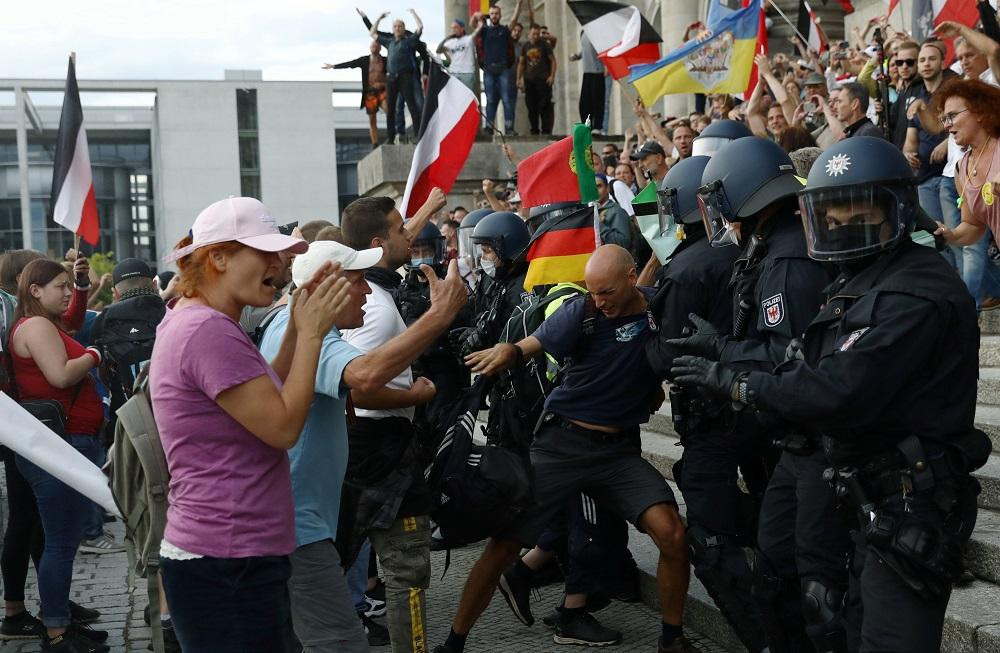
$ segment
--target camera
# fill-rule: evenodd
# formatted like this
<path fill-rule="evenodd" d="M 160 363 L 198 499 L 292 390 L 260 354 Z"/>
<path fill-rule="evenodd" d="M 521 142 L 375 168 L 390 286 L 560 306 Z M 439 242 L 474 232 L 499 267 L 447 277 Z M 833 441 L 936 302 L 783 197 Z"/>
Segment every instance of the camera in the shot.
<path fill-rule="evenodd" d="M 292 232 L 298 225 L 298 220 L 293 222 L 278 226 L 279 231 L 282 235 L 291 236 Z"/>

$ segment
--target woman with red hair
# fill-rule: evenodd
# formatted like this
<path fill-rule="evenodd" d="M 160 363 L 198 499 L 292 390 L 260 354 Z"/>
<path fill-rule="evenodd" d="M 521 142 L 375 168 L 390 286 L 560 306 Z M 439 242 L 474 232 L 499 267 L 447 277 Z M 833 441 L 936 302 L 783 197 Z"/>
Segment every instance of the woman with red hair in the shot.
<path fill-rule="evenodd" d="M 952 80 L 944 84 L 935 95 L 934 103 L 943 125 L 954 138 L 957 145 L 966 148 L 966 153 L 956 166 L 955 182 L 958 193 L 962 219 L 960 224 L 952 229 L 942 224 L 936 233 L 943 236 L 950 245 L 964 246 L 973 245 L 980 241 L 989 229 L 994 234 L 1000 233 L 1000 150 L 996 143 L 1000 134 L 1000 114 L 996 109 L 1000 104 L 1000 89 L 978 80 Z M 1000 275 L 989 262 L 981 283 L 969 288 L 980 304 L 984 295 L 995 297 L 1000 295 Z M 983 310 L 990 310 L 984 302 Z"/>

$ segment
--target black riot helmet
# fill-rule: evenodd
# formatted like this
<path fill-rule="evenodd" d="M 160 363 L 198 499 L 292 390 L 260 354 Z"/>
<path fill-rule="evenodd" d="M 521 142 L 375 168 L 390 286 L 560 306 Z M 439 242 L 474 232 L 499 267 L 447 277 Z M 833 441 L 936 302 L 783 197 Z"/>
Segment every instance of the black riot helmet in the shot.
<path fill-rule="evenodd" d="M 434 223 L 429 221 L 410 243 L 410 262 L 407 267 L 412 268 L 418 268 L 422 264 L 437 266 L 443 264 L 445 257 L 445 239 L 440 230 Z"/>
<path fill-rule="evenodd" d="M 712 121 L 693 141 L 692 153 L 695 157 L 700 155 L 711 156 L 720 149 L 731 141 L 745 137 L 752 136 L 751 130 L 741 122 L 729 119 Z"/>
<path fill-rule="evenodd" d="M 512 261 L 525 249 L 530 239 L 528 229 L 523 220 L 517 214 L 510 212 L 496 212 L 479 221 L 472 234 L 472 242 L 476 245 L 490 247 L 496 254 L 498 258 L 504 261 Z"/>
<path fill-rule="evenodd" d="M 871 137 L 854 137 L 842 141 L 825 150 L 811 168 L 805 189 L 799 191 L 799 202 L 805 231 L 808 254 L 813 259 L 827 261 L 844 261 L 867 257 L 890 248 L 909 237 L 917 218 L 919 207 L 913 172 L 902 152 L 885 139 Z"/>
<path fill-rule="evenodd" d="M 477 266 L 475 247 L 472 241 L 472 234 L 477 224 L 484 218 L 495 211 L 491 208 L 482 208 L 469 212 L 460 223 L 458 231 L 458 251 L 461 258 L 465 259 L 466 263 L 471 270 Z"/>
<path fill-rule="evenodd" d="M 697 198 L 698 189 L 702 186 L 702 179 L 705 168 L 711 157 L 695 155 L 679 161 L 669 170 L 660 183 L 658 194 L 658 206 L 660 218 L 660 229 L 662 233 L 680 224 L 687 225 L 702 224 L 702 218 Z"/>
<path fill-rule="evenodd" d="M 698 191 L 698 200 L 706 230 L 714 245 L 737 244 L 733 224 L 756 217 L 757 213 L 782 199 L 792 197 L 803 187 L 796 175 L 793 164 L 787 153 L 775 143 L 759 137 L 751 136 L 738 139 L 722 147 L 711 159 L 705 168 L 702 179 L 702 186 Z"/>
<path fill-rule="evenodd" d="M 533 234 L 542 223 L 548 220 L 563 216 L 583 208 L 582 204 L 578 202 L 558 202 L 532 207 L 530 210 L 527 222 L 529 233 Z"/>

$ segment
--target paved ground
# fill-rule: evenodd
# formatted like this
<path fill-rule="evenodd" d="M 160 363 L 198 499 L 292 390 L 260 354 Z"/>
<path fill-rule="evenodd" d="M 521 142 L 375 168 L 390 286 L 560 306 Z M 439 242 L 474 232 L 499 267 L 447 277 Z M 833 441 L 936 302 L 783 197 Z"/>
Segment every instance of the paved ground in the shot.
<path fill-rule="evenodd" d="M 99 555 L 79 554 L 76 561 L 72 590 L 74 599 L 84 605 L 100 609 L 104 616 L 94 627 L 110 631 L 109 645 L 114 653 L 129 653 L 145 651 L 150 635 L 141 617 L 147 600 L 144 581 L 131 593 L 128 588 L 127 555 L 120 553 Z M 540 589 L 532 605 L 537 621 L 534 627 L 528 628 L 518 623 L 498 594 L 468 639 L 467 650 L 471 653 L 487 652 L 496 653 L 565 653 L 576 649 L 553 644 L 550 631 L 541 623 L 541 618 L 560 601 L 560 586 L 554 585 Z M 479 546 L 452 552 L 451 566 L 444 578 L 440 578 L 444 563 L 444 553 L 434 553 L 432 561 L 434 574 L 428 600 L 429 641 L 433 647 L 444 640 L 467 573 L 479 552 Z M 603 624 L 624 631 L 624 642 L 610 650 L 655 652 L 659 626 L 659 617 L 641 603 L 629 604 L 615 602 L 596 615 Z M 0 653 L 33 653 L 41 650 L 39 641 L 16 641 L 0 645 Z M 687 632 L 701 653 L 723 653 L 723 649 L 695 633 Z M 27 592 L 29 610 L 37 612 L 37 595 L 32 571 Z M 120 541 L 122 534 L 121 525 L 110 524 L 110 530 Z M 388 653 L 390 647 L 372 648 L 373 653 Z"/>

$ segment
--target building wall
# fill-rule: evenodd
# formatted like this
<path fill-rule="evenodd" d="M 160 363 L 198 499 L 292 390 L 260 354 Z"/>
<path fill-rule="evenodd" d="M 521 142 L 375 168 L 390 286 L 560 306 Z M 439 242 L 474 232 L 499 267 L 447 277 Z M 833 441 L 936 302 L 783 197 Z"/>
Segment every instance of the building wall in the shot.
<path fill-rule="evenodd" d="M 261 185 L 263 202 L 274 211 L 279 222 L 306 221 L 320 218 L 338 222 L 338 188 L 336 170 L 336 147 L 330 89 L 323 85 L 304 83 L 282 82 L 258 87 L 258 101 Z"/>
<path fill-rule="evenodd" d="M 186 234 L 198 213 L 213 202 L 231 195 L 238 196 L 240 192 L 235 91 L 237 84 L 222 82 L 162 82 L 157 87 L 156 157 L 153 165 L 157 223 L 158 247 L 161 257 Z"/>

